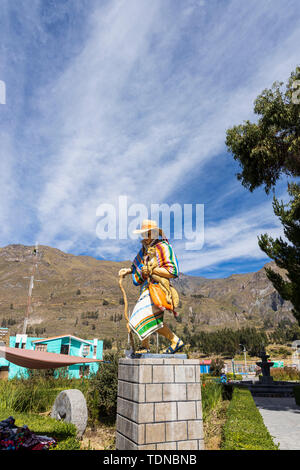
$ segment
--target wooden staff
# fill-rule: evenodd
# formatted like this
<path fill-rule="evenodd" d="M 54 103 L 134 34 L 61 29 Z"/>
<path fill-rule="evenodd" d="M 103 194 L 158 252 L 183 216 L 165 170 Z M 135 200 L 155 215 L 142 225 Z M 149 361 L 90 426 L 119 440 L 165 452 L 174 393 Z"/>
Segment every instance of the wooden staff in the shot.
<path fill-rule="evenodd" d="M 129 335 L 130 339 L 130 343 L 132 350 L 133 353 L 135 353 L 135 347 L 133 335 L 132 331 L 129 325 L 128 310 L 128 305 L 127 296 L 124 288 L 122 284 L 124 276 L 119 276 L 119 286 L 121 290 L 123 295 L 124 305 L 124 315 L 127 322 L 127 328 Z"/>

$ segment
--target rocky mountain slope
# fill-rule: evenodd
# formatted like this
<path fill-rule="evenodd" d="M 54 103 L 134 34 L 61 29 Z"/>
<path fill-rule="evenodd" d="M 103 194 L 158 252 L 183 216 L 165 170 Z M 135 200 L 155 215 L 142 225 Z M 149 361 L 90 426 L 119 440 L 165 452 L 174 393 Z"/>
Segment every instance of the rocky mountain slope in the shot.
<path fill-rule="evenodd" d="M 34 263 L 38 261 L 32 298 L 32 310 L 28 321 L 29 333 L 33 336 L 50 336 L 67 333 L 86 338 L 109 338 L 126 338 L 126 328 L 123 313 L 122 295 L 118 285 L 118 270 L 124 266 L 130 266 L 130 262 L 116 262 L 97 260 L 92 257 L 67 254 L 57 249 L 40 245 L 37 258 L 33 253 L 34 247 L 19 245 L 10 245 L 0 249 L 0 326 L 8 326 L 11 334 L 21 333 L 26 310 L 29 281 Z M 273 328 L 280 320 L 287 319 L 294 321 L 289 303 L 282 300 L 266 277 L 263 268 L 257 272 L 244 274 L 234 274 L 224 279 L 209 279 L 181 274 L 179 279 L 174 282 L 180 294 L 181 303 L 178 311 L 181 317 L 181 322 L 176 324 L 178 333 L 186 324 L 191 331 L 211 330 L 225 326 L 235 328 L 250 326 Z M 132 285 L 131 279 L 127 277 L 123 283 L 128 296 L 129 308 L 133 307 L 138 295 L 138 288 Z M 175 321 L 170 313 L 166 313 L 166 320 L 174 326 Z"/>

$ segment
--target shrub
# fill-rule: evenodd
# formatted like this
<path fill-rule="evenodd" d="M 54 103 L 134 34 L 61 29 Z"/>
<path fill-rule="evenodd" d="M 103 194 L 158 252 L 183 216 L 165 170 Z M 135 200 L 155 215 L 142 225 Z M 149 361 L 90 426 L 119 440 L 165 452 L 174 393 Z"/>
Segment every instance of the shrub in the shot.
<path fill-rule="evenodd" d="M 275 368 L 271 369 L 271 374 L 274 379 L 274 380 L 278 380 L 282 381 L 287 380 L 295 381 L 300 380 L 300 371 L 292 367 L 284 366 L 286 367 L 280 368 Z"/>
<path fill-rule="evenodd" d="M 211 361 L 209 373 L 214 376 L 220 376 L 222 373 L 222 369 L 223 369 L 225 364 L 222 358 L 218 357 Z"/>
<path fill-rule="evenodd" d="M 262 418 L 256 406 L 249 390 L 235 387 L 233 392 L 233 396 L 227 411 L 227 419 L 223 429 L 222 450 L 274 450 L 278 449 L 278 445 L 275 445 L 270 434 L 265 426 Z"/>
<path fill-rule="evenodd" d="M 112 340 L 108 338 L 104 338 L 103 343 L 103 349 L 111 349 L 112 347 Z"/>
<path fill-rule="evenodd" d="M 294 394 L 295 400 L 297 405 L 300 406 L 300 386 L 295 386 L 294 389 Z"/>
<path fill-rule="evenodd" d="M 212 409 L 214 409 L 221 400 L 222 402 L 222 385 L 214 381 L 206 380 L 202 380 L 202 404 L 203 418 L 205 421 L 207 417 Z"/>
<path fill-rule="evenodd" d="M 228 383 L 224 383 L 223 385 L 222 383 L 222 399 L 225 400 L 230 400 L 232 399 L 234 387 L 233 384 Z"/>
<path fill-rule="evenodd" d="M 87 397 L 88 408 L 90 413 L 90 418 L 92 422 L 98 421 L 102 417 L 109 417 L 115 420 L 117 405 L 118 377 L 118 363 L 119 357 L 118 353 L 105 353 L 103 358 L 103 362 L 99 366 L 97 373 L 90 379 Z"/>

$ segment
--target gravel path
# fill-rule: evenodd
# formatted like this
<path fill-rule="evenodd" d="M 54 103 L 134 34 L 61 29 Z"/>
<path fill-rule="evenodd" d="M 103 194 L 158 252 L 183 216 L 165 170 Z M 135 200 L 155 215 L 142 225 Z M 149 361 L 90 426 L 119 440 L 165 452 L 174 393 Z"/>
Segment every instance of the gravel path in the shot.
<path fill-rule="evenodd" d="M 258 397 L 253 397 L 256 404 L 262 416 L 264 422 L 269 431 L 272 436 L 275 443 L 280 445 L 279 450 L 300 450 L 300 407 L 295 404 L 295 398 Z"/>

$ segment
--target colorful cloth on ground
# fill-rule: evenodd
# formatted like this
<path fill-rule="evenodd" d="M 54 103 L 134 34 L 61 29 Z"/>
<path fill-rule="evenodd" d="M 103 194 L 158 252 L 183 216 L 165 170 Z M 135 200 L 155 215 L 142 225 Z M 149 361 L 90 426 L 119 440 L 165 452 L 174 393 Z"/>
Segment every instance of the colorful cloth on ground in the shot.
<path fill-rule="evenodd" d="M 133 283 L 136 285 L 141 285 L 140 296 L 129 320 L 129 324 L 131 328 L 138 336 L 142 340 L 144 339 L 159 329 L 163 327 L 163 311 L 156 306 L 151 298 L 147 280 L 143 279 L 142 272 L 142 268 L 144 264 L 144 252 L 142 248 L 137 255 L 132 264 L 132 273 Z M 170 274 L 175 278 L 178 277 L 179 271 L 177 258 L 170 244 L 167 241 L 163 240 L 155 244 L 158 266 L 167 269 Z"/>
<path fill-rule="evenodd" d="M 57 443 L 55 439 L 47 436 L 42 436 L 34 434 L 26 425 L 19 427 L 15 427 L 15 419 L 11 416 L 8 418 L 0 422 L 0 450 L 18 450 L 22 449 L 33 450 L 47 450 L 51 447 L 55 447 Z"/>

